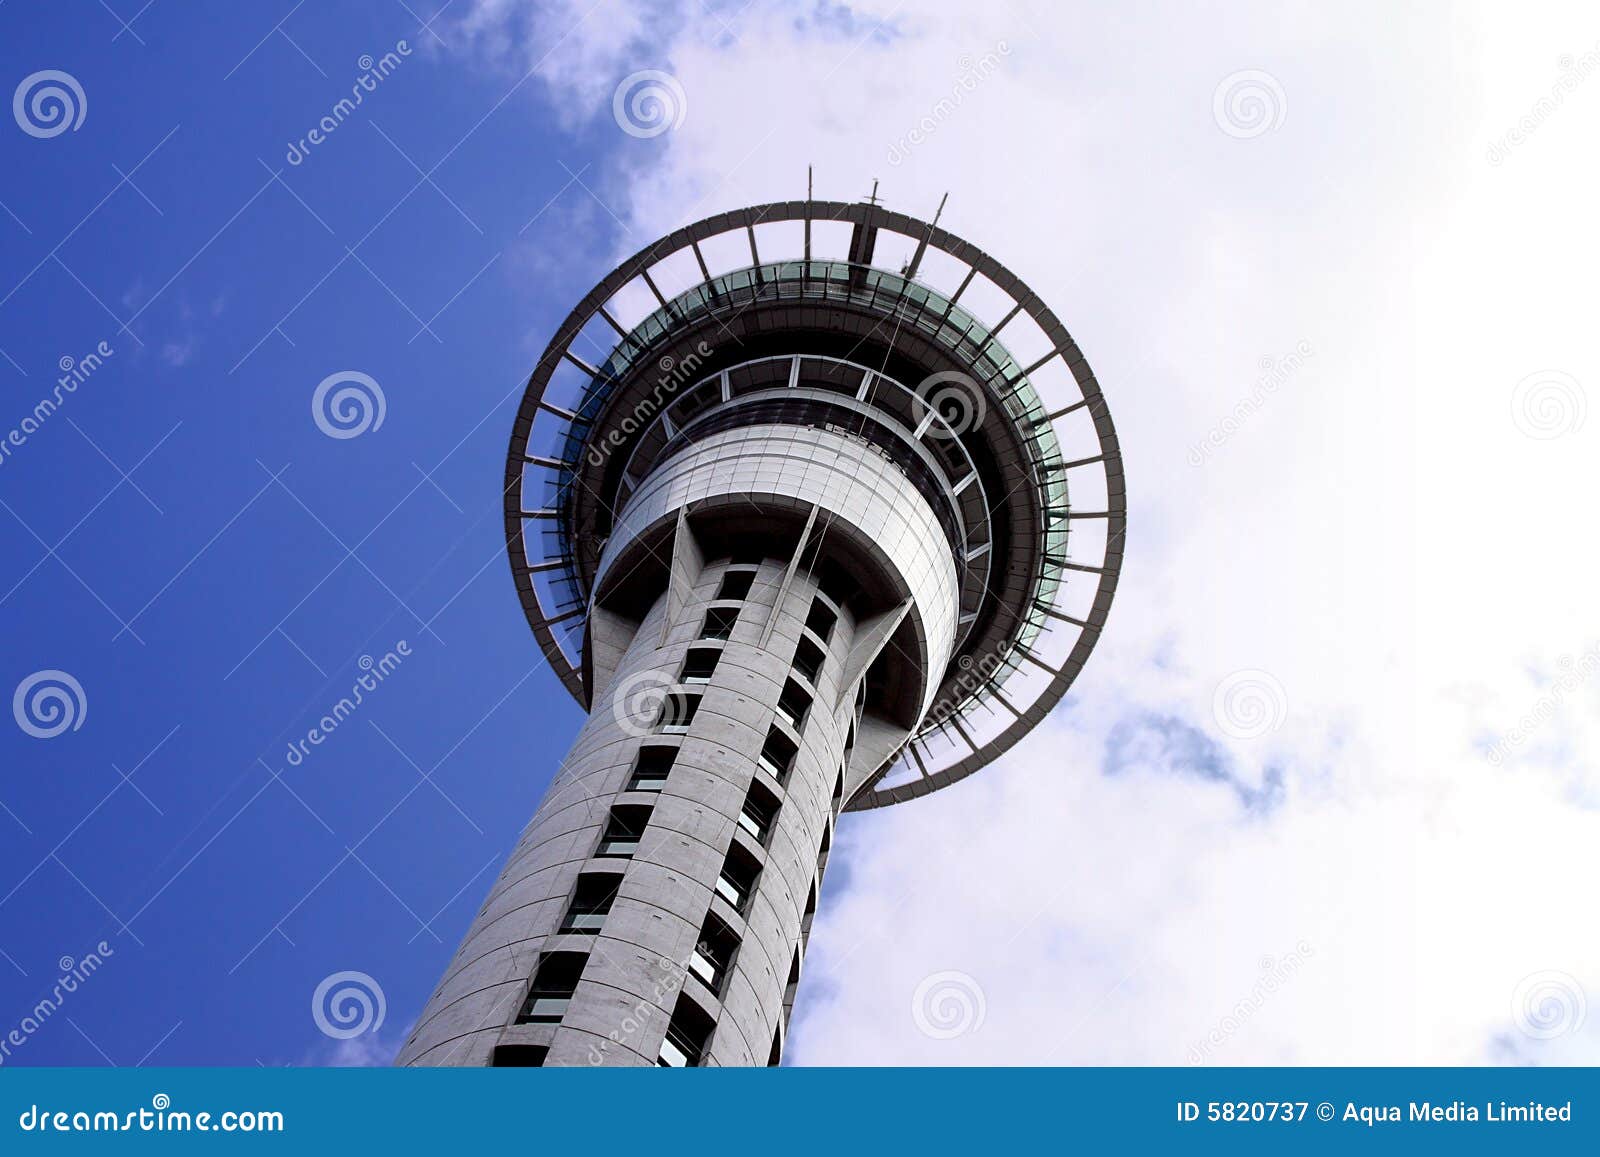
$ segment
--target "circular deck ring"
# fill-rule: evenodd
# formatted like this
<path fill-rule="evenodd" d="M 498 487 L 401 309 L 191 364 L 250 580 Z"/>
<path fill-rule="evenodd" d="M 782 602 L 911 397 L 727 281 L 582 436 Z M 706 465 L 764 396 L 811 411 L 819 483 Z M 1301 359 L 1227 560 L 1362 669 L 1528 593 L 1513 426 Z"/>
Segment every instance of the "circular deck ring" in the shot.
<path fill-rule="evenodd" d="M 675 230 L 626 260 L 591 290 L 565 320 L 531 374 L 513 428 L 505 472 L 504 513 L 509 560 L 523 609 L 545 656 L 576 700 L 588 706 L 581 667 L 562 646 L 562 640 L 582 631 L 587 605 L 548 608 L 542 605 L 535 576 L 565 566 L 565 556 L 530 558 L 525 545 L 528 521 L 555 517 L 555 511 L 524 507 L 524 478 L 527 465 L 560 465 L 528 455 L 528 440 L 540 411 L 569 419 L 573 414 L 545 399 L 552 375 L 580 333 L 619 292 L 665 258 L 691 248 L 700 259 L 699 243 L 727 233 L 748 233 L 753 251 L 755 226 L 794 221 L 815 222 L 840 222 L 894 232 L 920 241 L 962 263 L 1011 298 L 1014 307 L 1007 316 L 1025 312 L 1046 336 L 1051 352 L 1022 371 L 1025 378 L 1059 357 L 1076 383 L 1081 398 L 1045 415 L 1053 423 L 1081 409 L 1092 419 L 1099 452 L 1063 465 L 1065 469 L 1096 469 L 1104 476 L 1105 510 L 1067 513 L 1067 519 L 1104 519 L 1105 543 L 1102 557 L 1094 562 L 1066 561 L 1063 569 L 1097 577 L 1090 608 L 1079 617 L 1052 606 L 1039 608 L 1044 615 L 1079 631 L 1064 659 L 1052 664 L 1024 650 L 1022 659 L 1049 674 L 1048 684 L 1025 704 L 1014 704 L 1004 693 L 1006 682 L 981 688 L 1011 716 L 1010 722 L 995 734 L 975 741 L 963 725 L 963 707 L 934 726 L 956 751 L 934 754 L 928 742 L 935 730 L 920 730 L 897 759 L 884 764 L 852 798 L 849 811 L 882 806 L 925 795 L 971 774 L 1014 746 L 1060 701 L 1082 669 L 1102 631 L 1114 596 L 1123 559 L 1126 530 L 1126 488 L 1120 445 L 1105 399 L 1090 367 L 1063 324 L 1021 279 L 974 245 L 930 223 L 871 204 L 806 200 L 769 203 L 716 215 Z M 897 766 L 918 772 L 906 782 L 883 786 L 882 781 Z"/>

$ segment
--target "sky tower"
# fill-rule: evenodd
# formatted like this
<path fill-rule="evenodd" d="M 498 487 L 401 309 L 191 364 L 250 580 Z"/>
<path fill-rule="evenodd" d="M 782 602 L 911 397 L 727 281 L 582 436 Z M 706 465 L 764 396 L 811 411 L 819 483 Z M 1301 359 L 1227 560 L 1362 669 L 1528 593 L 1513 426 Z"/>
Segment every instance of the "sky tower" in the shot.
<path fill-rule="evenodd" d="M 777 1065 L 840 813 L 909 801 L 966 777 L 1015 744 L 1059 701 L 1084 665 L 1107 618 L 1124 550 L 1125 484 L 1117 437 L 1095 376 L 1064 326 L 1017 277 L 976 247 L 933 224 L 865 203 L 807 199 L 725 212 L 673 232 L 627 260 L 582 299 L 536 365 L 516 419 L 505 473 L 505 523 L 511 566 L 524 610 L 546 658 L 589 716 L 398 1058 L 407 1065 Z"/>

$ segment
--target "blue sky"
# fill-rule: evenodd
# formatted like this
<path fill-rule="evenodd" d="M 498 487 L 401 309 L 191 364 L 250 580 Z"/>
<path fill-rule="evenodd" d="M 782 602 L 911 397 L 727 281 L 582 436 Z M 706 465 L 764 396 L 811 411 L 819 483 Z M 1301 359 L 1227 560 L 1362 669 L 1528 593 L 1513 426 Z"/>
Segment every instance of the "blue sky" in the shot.
<path fill-rule="evenodd" d="M 0 726 L 0 1031 L 12 1026 L 103 938 L 115 953 L 6 1063 L 380 1063 L 401 1041 L 578 725 L 578 711 L 539 659 L 506 574 L 498 488 L 517 394 L 554 326 L 620 257 L 683 223 L 742 204 L 800 196 L 811 163 L 819 194 L 932 213 L 1014 269 L 1060 314 L 1090 358 L 1118 422 L 1130 484 L 1129 553 L 1108 630 L 1070 700 L 1013 754 L 945 793 L 841 825 L 787 1060 L 806 1063 L 1592 1063 L 1600 1054 L 1600 930 L 1580 919 L 1600 864 L 1600 622 L 1593 605 L 1594 392 L 1600 36 L 1591 6 L 1343 6 L 1044 5 L 527 2 L 222 5 L 0 5 L 0 95 L 45 69 L 71 74 L 87 103 L 81 126 L 42 137 L 0 117 L 0 441 L 52 393 L 62 360 L 113 351 L 0 465 L 0 693 L 57 670 L 82 686 L 81 725 L 48 740 Z M 319 982 L 342 971 L 366 972 L 385 994 L 384 1027 L 342 1044 L 319 1032 L 310 1007 Z M 384 419 L 353 438 L 329 437 L 311 412 L 320 383 L 355 372 L 378 384 Z M 617 85 L 642 68 L 670 73 L 679 93 L 670 128 L 633 136 L 612 115 Z M 404 640 L 406 653 L 355 714 L 295 764 L 287 754 L 364 672 Z M 322 142 L 287 155 L 387 51 L 398 61 Z M 1259 1000 L 1260 977 L 1293 975 Z"/>
<path fill-rule="evenodd" d="M 77 77 L 88 104 L 81 128 L 41 140 L 5 124 L 0 225 L 0 398 L 8 431 L 54 390 L 60 358 L 82 359 L 104 341 L 112 353 L 0 467 L 0 612 L 6 693 L 38 669 L 72 673 L 88 701 L 81 728 L 44 741 L 9 725 L 0 736 L 0 884 L 0 1009 L 20 1015 L 54 984 L 56 963 L 108 939 L 116 957 L 15 1059 L 15 1063 L 134 1063 L 158 1043 L 151 1063 L 299 1063 L 321 1046 L 308 1012 L 315 984 L 335 969 L 365 970 L 383 985 L 396 1033 L 425 997 L 580 716 L 540 662 L 507 576 L 498 492 L 512 413 L 538 339 L 608 265 L 611 226 L 568 175 L 594 163 L 610 136 L 554 131 L 534 81 L 518 89 L 429 51 L 430 35 L 400 3 L 302 11 L 275 35 L 276 9 L 152 7 L 126 32 L 99 4 L 11 5 L 0 12 L 6 89 L 46 66 Z M 312 419 L 311 394 L 324 377 L 351 369 L 371 376 L 386 398 L 382 426 L 350 439 L 326 437 Z M 296 768 L 286 750 L 356 682 L 361 656 L 378 659 L 404 639 L 411 652 L 350 720 Z M 402 62 L 300 165 L 285 155 L 385 51 Z M 559 253 L 564 277 L 532 274 Z"/>

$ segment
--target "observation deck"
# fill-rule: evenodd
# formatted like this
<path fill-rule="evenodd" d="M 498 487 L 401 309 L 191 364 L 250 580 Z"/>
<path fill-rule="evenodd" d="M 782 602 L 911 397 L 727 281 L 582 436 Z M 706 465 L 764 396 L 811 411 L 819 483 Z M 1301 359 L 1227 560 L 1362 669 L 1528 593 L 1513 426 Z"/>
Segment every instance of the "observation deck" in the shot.
<path fill-rule="evenodd" d="M 589 622 L 606 577 L 602 560 L 632 497 L 660 468 L 698 443 L 740 430 L 794 425 L 867 443 L 926 500 L 946 540 L 958 590 L 953 650 L 941 670 L 924 673 L 929 689 L 906 743 L 853 779 L 847 810 L 882 806 L 928 793 L 974 772 L 1017 743 L 1066 694 L 1100 635 L 1116 588 L 1126 526 L 1126 487 L 1116 431 L 1092 370 L 1063 325 L 1020 279 L 973 245 L 932 224 L 871 204 L 805 200 L 754 206 L 690 224 L 632 256 L 590 291 L 560 328 L 531 375 L 516 421 L 506 468 L 505 523 L 511 565 L 525 612 L 547 658 L 570 692 L 588 709 L 595 689 Z M 738 524 L 744 536 L 783 528 L 767 510 Z M 729 515 L 699 516 L 689 514 L 713 540 Z"/>

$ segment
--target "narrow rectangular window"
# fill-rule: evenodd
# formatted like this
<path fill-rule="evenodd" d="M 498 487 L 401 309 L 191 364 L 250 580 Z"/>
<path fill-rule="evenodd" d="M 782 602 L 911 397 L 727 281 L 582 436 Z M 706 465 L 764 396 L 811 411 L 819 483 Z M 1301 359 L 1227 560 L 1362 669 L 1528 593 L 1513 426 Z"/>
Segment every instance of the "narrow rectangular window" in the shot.
<path fill-rule="evenodd" d="M 792 679 L 786 681 L 777 706 L 778 714 L 797 730 L 801 728 L 812 701 L 811 694 L 800 684 Z"/>
<path fill-rule="evenodd" d="M 658 792 L 663 790 L 677 754 L 677 747 L 661 745 L 644 745 L 640 750 L 627 790 L 632 791 Z"/>
<path fill-rule="evenodd" d="M 729 639 L 738 617 L 738 608 L 730 607 L 713 607 L 708 610 L 700 637 L 704 639 L 725 640 Z"/>
<path fill-rule="evenodd" d="M 598 857 L 631 858 L 637 850 L 652 809 L 648 807 L 629 805 L 620 805 L 612 808 L 595 854 Z"/>
<path fill-rule="evenodd" d="M 802 637 L 796 649 L 792 665 L 795 671 L 801 675 L 814 686 L 820 673 L 825 657 L 824 651 L 808 638 Z"/>
<path fill-rule="evenodd" d="M 828 642 L 837 619 L 837 613 L 818 597 L 813 600 L 805 625 L 820 640 L 825 644 Z"/>
<path fill-rule="evenodd" d="M 738 935 L 714 914 L 709 914 L 702 928 L 699 939 L 690 957 L 689 968 L 707 987 L 715 995 L 720 997 L 741 941 Z"/>
<path fill-rule="evenodd" d="M 542 1067 L 548 1052 L 548 1046 L 518 1045 L 499 1045 L 491 1053 L 491 1067 Z"/>
<path fill-rule="evenodd" d="M 683 733 L 688 731 L 698 710 L 701 700 L 701 694 L 675 690 L 666 694 L 662 702 L 656 721 L 657 728 L 664 733 L 673 734 Z"/>
<path fill-rule="evenodd" d="M 657 1066 L 662 1067 L 692 1067 L 701 1065 L 715 1025 L 694 1000 L 680 993 L 658 1054 Z"/>
<path fill-rule="evenodd" d="M 724 574 L 715 597 L 720 600 L 744 600 L 751 589 L 755 575 L 749 571 L 729 571 Z"/>
<path fill-rule="evenodd" d="M 564 934 L 593 934 L 600 930 L 611 907 L 622 876 L 612 873 L 580 873 L 574 894 L 559 930 Z"/>
<path fill-rule="evenodd" d="M 738 820 L 739 825 L 759 844 L 765 846 L 778 810 L 779 802 L 773 794 L 759 782 L 753 782 L 742 807 Z"/>
<path fill-rule="evenodd" d="M 688 651 L 679 682 L 686 684 L 702 684 L 709 683 L 716 668 L 721 655 L 721 649 L 713 647 L 695 647 Z"/>
<path fill-rule="evenodd" d="M 556 952 L 542 954 L 527 998 L 516 1023 L 559 1023 L 566 1012 L 588 958 L 585 953 Z"/>
<path fill-rule="evenodd" d="M 736 911 L 744 915 L 750 900 L 754 893 L 761 870 L 761 866 L 736 843 L 731 846 L 715 885 L 717 893 Z"/>
<path fill-rule="evenodd" d="M 792 766 L 797 750 L 796 745 L 776 726 L 769 730 L 759 758 L 760 765 L 771 775 L 781 783 L 785 781 Z"/>

